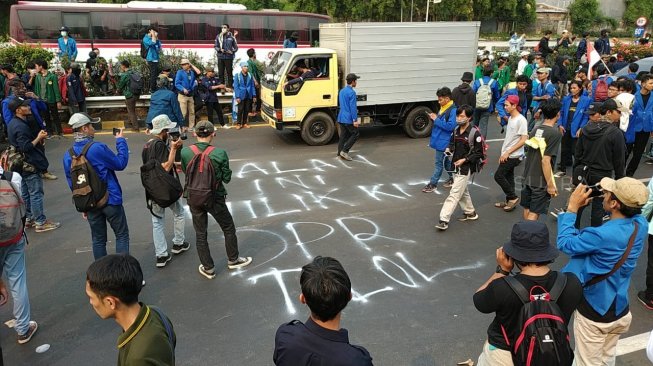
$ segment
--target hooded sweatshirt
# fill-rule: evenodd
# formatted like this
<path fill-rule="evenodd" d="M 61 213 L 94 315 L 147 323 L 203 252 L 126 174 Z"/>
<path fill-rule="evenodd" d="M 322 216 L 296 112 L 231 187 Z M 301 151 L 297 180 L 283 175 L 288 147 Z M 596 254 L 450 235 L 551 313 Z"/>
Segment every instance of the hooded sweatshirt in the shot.
<path fill-rule="evenodd" d="M 625 176 L 625 154 L 626 148 L 623 133 L 613 124 L 607 121 L 602 120 L 598 122 L 588 122 L 582 130 L 582 133 L 576 145 L 575 155 L 577 160 L 577 165 L 581 164 L 589 166 L 589 174 L 590 184 L 594 184 L 604 177 L 611 177 L 614 171 L 614 179 L 619 179 Z"/>
<path fill-rule="evenodd" d="M 476 102 L 476 95 L 472 88 L 470 84 L 462 82 L 462 84 L 452 90 L 452 99 L 454 103 L 458 108 L 464 105 L 468 105 L 475 108 Z"/>

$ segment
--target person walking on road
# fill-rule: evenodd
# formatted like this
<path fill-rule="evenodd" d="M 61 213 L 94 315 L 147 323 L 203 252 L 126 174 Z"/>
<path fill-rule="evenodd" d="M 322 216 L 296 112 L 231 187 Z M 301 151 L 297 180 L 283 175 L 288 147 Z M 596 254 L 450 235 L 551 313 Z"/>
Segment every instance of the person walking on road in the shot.
<path fill-rule="evenodd" d="M 154 93 L 157 89 L 157 78 L 159 74 L 159 66 L 160 54 L 162 50 L 162 46 L 161 42 L 158 38 L 158 33 L 155 28 L 150 26 L 147 31 L 147 34 L 144 36 L 142 41 L 143 45 L 147 51 L 146 58 L 150 73 L 150 93 Z"/>
<path fill-rule="evenodd" d="M 473 74 L 470 72 L 464 72 L 461 78 L 462 83 L 456 87 L 452 91 L 452 99 L 457 107 L 465 105 L 474 106 L 476 105 L 476 95 L 471 86 L 473 79 Z"/>
<path fill-rule="evenodd" d="M 358 128 L 360 124 L 358 119 L 357 104 L 357 97 L 354 89 L 357 85 L 358 75 L 349 73 L 346 77 L 347 86 L 340 90 L 338 98 L 339 103 L 339 112 L 337 118 L 339 129 L 339 139 L 337 155 L 341 158 L 348 161 L 353 160 L 349 154 L 350 150 L 359 137 L 359 132 Z"/>
<path fill-rule="evenodd" d="M 188 119 L 188 127 L 193 128 L 195 124 L 195 116 L 194 93 L 198 86 L 197 77 L 201 74 L 200 70 L 187 59 L 182 59 L 180 63 L 182 69 L 178 70 L 175 76 L 175 88 L 178 94 L 178 99 L 183 117 Z"/>
<path fill-rule="evenodd" d="M 432 113 L 428 116 L 433 120 L 433 126 L 429 146 L 435 150 L 435 169 L 433 174 L 430 179 L 429 183 L 422 188 L 422 192 L 427 193 L 435 192 L 443 171 L 447 172 L 449 178 L 444 184 L 444 188 L 450 188 L 453 184 L 453 175 L 449 167 L 451 163 L 447 157 L 445 151 L 449 145 L 450 137 L 457 125 L 456 121 L 457 111 L 456 107 L 451 99 L 452 92 L 448 87 L 443 87 L 436 92 L 440 108 L 437 114 Z"/>
<path fill-rule="evenodd" d="M 483 70 L 483 77 L 473 82 L 472 88 L 475 93 L 476 99 L 474 118 L 474 125 L 480 129 L 484 139 L 487 135 L 488 129 L 488 121 L 490 116 L 494 111 L 495 105 L 500 97 L 500 89 L 497 81 L 490 76 L 493 74 L 492 68 L 488 67 Z"/>

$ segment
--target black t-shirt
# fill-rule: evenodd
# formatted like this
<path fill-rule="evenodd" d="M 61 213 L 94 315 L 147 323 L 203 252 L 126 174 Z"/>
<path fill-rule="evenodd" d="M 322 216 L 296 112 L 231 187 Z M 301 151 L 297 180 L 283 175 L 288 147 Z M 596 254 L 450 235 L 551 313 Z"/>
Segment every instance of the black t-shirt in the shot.
<path fill-rule="evenodd" d="M 526 147 L 526 162 L 524 172 L 525 184 L 532 187 L 546 188 L 547 184 L 542 169 L 542 156 L 540 150 Z M 556 155 L 561 142 L 562 136 L 557 127 L 545 125 L 542 124 L 534 128 L 529 134 L 529 139 L 533 137 L 543 137 L 546 144 L 544 155 L 551 157 L 552 170 L 555 165 Z"/>
<path fill-rule="evenodd" d="M 645 95 L 643 94 L 641 94 L 643 102 L 643 107 L 645 108 L 647 106 L 649 99 L 651 95 L 651 93 L 649 93 Z"/>
<path fill-rule="evenodd" d="M 153 158 L 160 163 L 164 163 L 168 161 L 168 157 L 170 151 L 166 143 L 159 139 L 155 138 L 147 143 L 142 152 L 142 158 L 143 164 L 147 163 L 150 158 L 150 151 L 152 151 L 151 159 Z M 172 168 L 169 174 L 174 175 Z"/>
<path fill-rule="evenodd" d="M 572 98 L 568 113 L 568 117 L 566 122 L 568 129 L 571 125 L 577 108 L 578 102 L 579 101 L 574 102 Z"/>
<path fill-rule="evenodd" d="M 521 312 L 522 303 L 517 295 L 502 277 L 490 283 L 487 288 L 474 294 L 473 298 L 475 307 L 482 313 L 497 313 L 488 330 L 488 342 L 499 349 L 510 350 L 509 344 L 507 345 L 501 329 L 502 324 L 511 343 L 518 337 L 519 329 L 518 318 Z M 573 313 L 583 298 L 583 292 L 579 279 L 574 275 L 567 272 L 567 283 L 557 302 L 564 316 L 567 326 Z M 547 290 L 551 290 L 559 272 L 551 271 L 543 276 L 530 276 L 518 274 L 514 277 L 521 282 L 527 290 L 534 286 L 538 285 L 543 287 Z"/>

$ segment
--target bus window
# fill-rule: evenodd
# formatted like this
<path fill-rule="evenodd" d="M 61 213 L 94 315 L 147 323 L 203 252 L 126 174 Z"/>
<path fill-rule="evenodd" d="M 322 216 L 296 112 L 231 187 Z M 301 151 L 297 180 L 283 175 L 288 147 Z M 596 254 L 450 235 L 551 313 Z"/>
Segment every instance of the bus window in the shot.
<path fill-rule="evenodd" d="M 284 39 L 290 37 L 293 32 L 298 32 L 299 36 L 298 42 L 302 44 L 310 44 L 309 34 L 308 29 L 308 18 L 304 17 L 299 17 L 289 16 L 285 18 L 285 26 L 283 29 Z"/>
<path fill-rule="evenodd" d="M 144 35 L 145 32 L 148 26 L 154 26 L 157 30 L 161 40 L 184 40 L 184 34 L 182 14 L 163 13 L 140 13 L 138 14 L 140 29 L 140 34 Z"/>
<path fill-rule="evenodd" d="M 284 40 L 285 20 L 285 16 L 274 15 L 266 16 L 266 21 L 264 25 L 264 41 L 275 44 L 282 44 Z"/>
<path fill-rule="evenodd" d="M 136 14 L 124 12 L 91 12 L 91 23 L 93 31 L 93 35 L 94 39 L 105 40 L 130 40 L 139 39 L 137 20 Z"/>
<path fill-rule="evenodd" d="M 86 40 L 90 39 L 89 26 L 89 13 L 63 13 L 63 24 L 69 28 L 69 35 L 76 39 L 82 39 Z"/>
<path fill-rule="evenodd" d="M 319 24 L 327 21 L 320 19 L 311 18 L 309 21 L 310 43 L 311 47 L 312 46 L 317 42 L 319 42 Z"/>
<path fill-rule="evenodd" d="M 251 36 L 251 41 L 258 43 L 265 41 L 264 34 L 264 25 L 267 17 L 261 16 L 249 16 L 249 21 Z"/>
<path fill-rule="evenodd" d="M 213 41 L 220 26 L 216 24 L 215 16 L 202 14 L 184 14 L 184 23 L 185 41 Z"/>
<path fill-rule="evenodd" d="M 26 36 L 32 39 L 37 40 L 58 39 L 60 36 L 61 19 L 60 12 L 56 11 L 19 10 L 18 13 L 21 25 Z"/>

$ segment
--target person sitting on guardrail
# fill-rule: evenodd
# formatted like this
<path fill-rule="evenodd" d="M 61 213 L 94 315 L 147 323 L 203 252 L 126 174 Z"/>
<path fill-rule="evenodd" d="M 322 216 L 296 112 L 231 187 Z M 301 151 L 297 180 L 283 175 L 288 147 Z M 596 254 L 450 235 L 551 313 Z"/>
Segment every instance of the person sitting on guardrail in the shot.
<path fill-rule="evenodd" d="M 57 54 L 60 59 L 64 57 L 68 57 L 71 62 L 75 61 L 78 53 L 75 39 L 69 36 L 69 28 L 65 26 L 61 26 L 60 31 L 61 37 L 58 38 L 58 46 L 59 50 Z"/>
<path fill-rule="evenodd" d="M 147 129 L 152 129 L 152 119 L 159 115 L 165 115 L 179 126 L 183 128 L 185 127 L 185 121 L 178 100 L 177 94 L 169 89 L 169 79 L 164 75 L 160 75 L 157 81 L 157 90 L 151 94 L 150 104 L 146 120 Z"/>

